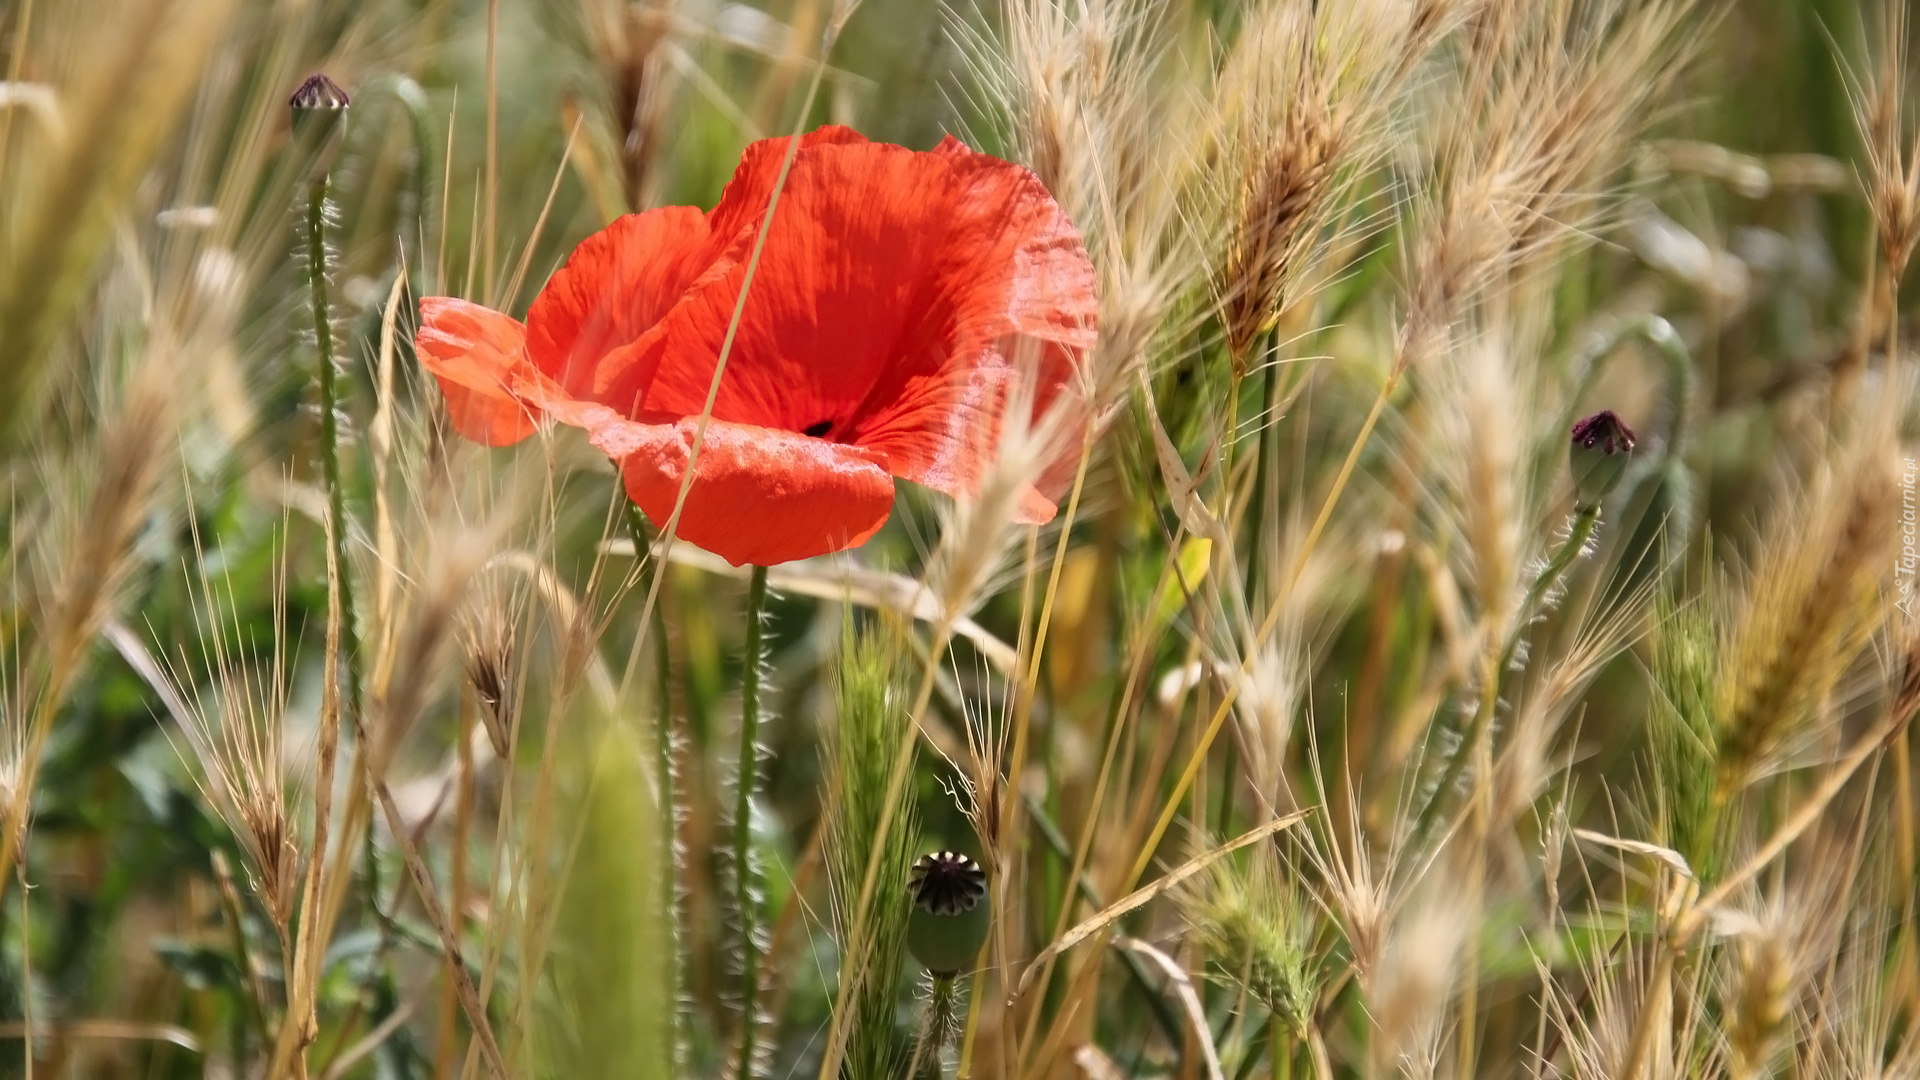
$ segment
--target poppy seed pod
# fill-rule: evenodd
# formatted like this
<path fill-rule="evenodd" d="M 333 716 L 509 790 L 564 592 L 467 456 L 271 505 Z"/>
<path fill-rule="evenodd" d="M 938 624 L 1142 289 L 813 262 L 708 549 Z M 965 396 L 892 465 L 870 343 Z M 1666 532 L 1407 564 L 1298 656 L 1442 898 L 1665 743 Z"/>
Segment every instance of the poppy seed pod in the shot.
<path fill-rule="evenodd" d="M 1620 482 L 1635 444 L 1635 434 L 1612 411 L 1601 411 L 1576 423 L 1572 429 L 1569 456 L 1570 471 L 1575 487 L 1577 508 L 1588 509 L 1596 507 Z"/>
<path fill-rule="evenodd" d="M 937 978 L 951 978 L 971 966 L 986 940 L 992 917 L 985 872 L 976 861 L 958 852 L 944 851 L 923 856 L 914 864 L 910 875 L 909 892 L 913 905 L 908 927 L 907 942 L 911 954 Z"/>

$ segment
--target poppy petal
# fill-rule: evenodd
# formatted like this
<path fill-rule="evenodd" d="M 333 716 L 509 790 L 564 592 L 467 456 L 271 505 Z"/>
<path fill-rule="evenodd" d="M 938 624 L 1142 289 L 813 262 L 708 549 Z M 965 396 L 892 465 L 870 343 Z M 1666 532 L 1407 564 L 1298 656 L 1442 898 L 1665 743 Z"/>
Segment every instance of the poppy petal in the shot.
<path fill-rule="evenodd" d="M 858 447 L 838 445 L 794 433 L 715 420 L 708 423 L 696 470 L 677 528 L 678 536 L 737 565 L 769 565 L 842 550 L 861 544 L 885 523 L 894 501 L 894 482 L 881 456 Z M 620 463 L 629 497 L 655 522 L 663 525 L 671 516 L 687 466 L 698 425 L 696 417 L 661 426 L 611 419 L 590 430 L 593 443 Z"/>
<path fill-rule="evenodd" d="M 1071 379 L 1080 353 L 1095 340 L 1094 272 L 1076 232 L 1030 171 L 947 142 L 930 154 L 833 135 L 798 150 L 757 270 L 714 410 L 715 418 L 803 432 L 884 452 L 893 474 L 957 496 L 976 488 L 1014 376 L 1032 377 L 1034 415 L 1044 412 Z M 743 261 L 710 278 L 631 351 L 644 357 L 625 361 L 653 372 L 641 409 L 648 416 L 685 416 L 701 411 L 746 272 Z M 751 147 L 741 173 L 763 174 L 780 145 Z M 737 180 L 724 202 L 759 188 L 759 179 Z"/>
<path fill-rule="evenodd" d="M 769 202 L 788 148 L 787 136 L 753 141 L 743 152 L 741 161 L 722 193 L 721 199 L 708 216 L 709 225 L 715 232 L 732 236 L 759 225 Z M 875 145 L 855 130 L 841 125 L 826 125 L 800 136 L 799 148 L 795 151 L 794 168 L 798 169 L 801 156 L 811 149 L 830 146 L 866 147 Z"/>
<path fill-rule="evenodd" d="M 726 265 L 732 238 L 714 233 L 703 213 L 693 207 L 666 207 L 623 216 L 582 242 L 534 300 L 528 312 L 528 353 L 538 368 L 576 398 L 593 398 L 596 383 L 605 383 L 599 368 L 608 354 L 644 335 L 703 277 Z M 636 391 L 644 391 L 647 373 L 637 373 L 629 382 Z M 607 403 L 623 409 L 631 407 L 632 396 Z"/>
<path fill-rule="evenodd" d="M 1013 521 L 1020 524 L 1041 525 L 1047 524 L 1056 516 L 1057 510 L 1056 503 L 1033 484 L 1023 485 L 1015 510 L 1011 516 Z"/>
<path fill-rule="evenodd" d="M 537 428 L 541 414 L 514 392 L 525 376 L 525 327 L 511 317 L 467 301 L 448 297 L 424 297 L 421 301 L 421 321 L 416 337 L 416 350 L 423 366 L 435 375 L 444 396 L 453 425 L 464 437 L 491 446 L 506 446 L 524 439 Z"/>

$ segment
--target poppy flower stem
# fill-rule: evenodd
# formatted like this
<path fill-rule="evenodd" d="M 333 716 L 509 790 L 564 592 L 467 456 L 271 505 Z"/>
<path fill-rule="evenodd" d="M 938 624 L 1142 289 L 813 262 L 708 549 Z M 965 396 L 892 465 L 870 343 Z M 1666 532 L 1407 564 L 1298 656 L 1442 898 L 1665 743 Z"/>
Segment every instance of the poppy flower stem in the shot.
<path fill-rule="evenodd" d="M 321 465 L 333 527 L 331 533 L 338 573 L 338 585 L 341 608 L 341 641 L 342 673 L 346 686 L 344 705 L 349 714 L 357 711 L 361 701 L 360 673 L 354 661 L 358 651 L 346 541 L 347 523 L 339 454 L 339 392 L 330 304 L 330 291 L 325 231 L 330 185 L 328 172 L 322 171 L 310 181 L 303 225 L 306 281 L 316 346 L 316 379 L 319 401 Z"/>
<path fill-rule="evenodd" d="M 758 734 L 764 643 L 764 612 L 766 595 L 767 567 L 758 564 L 752 567 L 746 604 L 746 634 L 741 697 L 741 725 L 733 842 L 733 860 L 736 916 L 740 923 L 741 989 L 741 1025 L 737 1077 L 751 1077 L 756 1049 L 760 946 L 757 940 L 757 911 L 759 891 L 751 849 L 751 801 L 758 782 Z"/>
<path fill-rule="evenodd" d="M 1589 543 L 1599 522 L 1600 508 L 1597 504 L 1577 510 L 1567 537 L 1550 559 L 1546 567 L 1529 590 L 1519 610 L 1516 622 L 1505 643 L 1496 666 L 1486 672 L 1479 704 L 1466 736 L 1450 757 L 1439 784 L 1430 796 L 1416 822 L 1413 838 L 1415 846 L 1423 841 L 1437 817 L 1439 806 L 1457 781 L 1466 762 L 1475 752 L 1490 725 L 1498 695 L 1497 681 L 1510 667 L 1524 633 L 1541 604 Z"/>
<path fill-rule="evenodd" d="M 961 981 L 952 974 L 930 975 L 926 991 L 926 1005 L 921 1029 L 915 1041 L 913 1055 L 907 1075 L 912 1080 L 940 1080 L 944 1077 L 943 1050 L 952 1043 L 959 1030 L 962 1017 L 959 1006 L 963 997 Z"/>
<path fill-rule="evenodd" d="M 659 801 L 667 826 L 659 854 L 660 889 L 659 910 L 669 924 L 669 940 L 673 945 L 664 961 L 672 965 L 670 977 L 676 1005 L 666 1022 L 675 1068 L 682 1066 L 679 1005 L 684 990 L 680 946 L 677 829 L 679 814 L 675 784 L 671 685 L 671 662 L 663 612 L 655 611 L 652 629 L 657 685 L 655 700 L 658 720 L 656 738 L 656 782 Z M 644 559 L 650 575 L 658 576 L 668 572 L 665 563 L 648 555 L 652 541 L 638 505 L 623 498 L 625 517 L 637 559 Z"/>

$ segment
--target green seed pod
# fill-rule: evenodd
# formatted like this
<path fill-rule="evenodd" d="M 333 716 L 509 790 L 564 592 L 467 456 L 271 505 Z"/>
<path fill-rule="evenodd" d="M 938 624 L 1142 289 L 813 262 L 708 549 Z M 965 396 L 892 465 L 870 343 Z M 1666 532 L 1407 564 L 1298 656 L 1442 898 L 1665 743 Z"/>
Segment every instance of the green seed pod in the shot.
<path fill-rule="evenodd" d="M 971 967 L 986 940 L 992 919 L 986 874 L 975 860 L 956 852 L 942 851 L 917 859 L 910 873 L 909 892 L 913 905 L 908 926 L 907 943 L 910 953 L 938 979 L 948 979 Z"/>
<path fill-rule="evenodd" d="M 1612 411 L 1603 411 L 1578 422 L 1573 428 L 1569 454 L 1569 465 L 1576 492 L 1576 505 L 1583 510 L 1595 507 L 1617 486 L 1625 472 L 1635 441 L 1634 433 Z"/>

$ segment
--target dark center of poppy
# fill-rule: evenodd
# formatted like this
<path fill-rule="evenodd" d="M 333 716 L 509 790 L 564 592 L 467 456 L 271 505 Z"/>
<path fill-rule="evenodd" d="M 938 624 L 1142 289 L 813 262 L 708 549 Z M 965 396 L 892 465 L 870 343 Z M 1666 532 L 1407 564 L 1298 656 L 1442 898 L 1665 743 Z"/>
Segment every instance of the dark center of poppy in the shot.
<path fill-rule="evenodd" d="M 803 428 L 803 434 L 813 437 L 825 437 L 832 428 L 832 420 L 822 420 Z"/>

